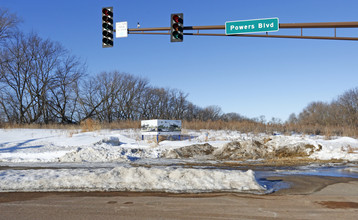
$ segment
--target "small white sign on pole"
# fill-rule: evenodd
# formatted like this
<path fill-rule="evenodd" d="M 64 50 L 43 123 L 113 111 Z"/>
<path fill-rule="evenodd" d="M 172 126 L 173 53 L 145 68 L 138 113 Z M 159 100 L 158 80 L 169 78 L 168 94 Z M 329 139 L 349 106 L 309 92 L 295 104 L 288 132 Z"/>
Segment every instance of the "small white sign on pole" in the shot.
<path fill-rule="evenodd" d="M 116 22 L 116 38 L 121 38 L 128 37 L 128 26 L 127 21 L 123 21 L 125 22 Z"/>

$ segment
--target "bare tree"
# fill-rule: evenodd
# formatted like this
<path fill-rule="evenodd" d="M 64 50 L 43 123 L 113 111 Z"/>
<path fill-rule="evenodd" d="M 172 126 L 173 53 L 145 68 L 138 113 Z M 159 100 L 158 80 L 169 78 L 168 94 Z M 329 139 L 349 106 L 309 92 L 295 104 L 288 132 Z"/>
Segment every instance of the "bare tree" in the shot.
<path fill-rule="evenodd" d="M 297 117 L 295 113 L 291 113 L 289 116 L 288 121 L 287 122 L 291 124 L 295 124 L 299 122 L 298 121 Z"/>
<path fill-rule="evenodd" d="M 304 124 L 313 125 L 321 125 L 326 126 L 328 123 L 330 115 L 329 109 L 331 105 L 323 102 L 311 102 L 299 115 L 299 121 Z"/>
<path fill-rule="evenodd" d="M 219 120 L 222 115 L 222 111 L 220 107 L 215 105 L 211 105 L 203 109 L 200 113 L 199 119 L 205 121 L 211 120 L 214 121 Z"/>
<path fill-rule="evenodd" d="M 186 99 L 188 95 L 177 89 L 168 89 L 152 87 L 147 87 L 143 94 L 142 92 L 139 109 L 141 119 L 151 119 L 155 118 L 166 119 L 186 119 L 190 103 Z"/>
<path fill-rule="evenodd" d="M 337 99 L 341 110 L 342 115 L 344 116 L 344 120 L 348 126 L 353 127 L 358 127 L 358 88 L 354 88 L 356 89 L 351 89 L 347 91 Z"/>
<path fill-rule="evenodd" d="M 148 80 L 138 77 L 133 76 L 128 74 L 125 74 L 123 78 L 124 79 L 122 83 L 123 83 L 122 89 L 118 97 L 118 108 L 121 110 L 122 114 L 122 119 L 127 120 L 137 120 L 141 117 L 140 114 L 140 110 L 141 102 L 145 100 L 143 100 L 145 92 L 147 92 L 148 82 Z"/>
<path fill-rule="evenodd" d="M 79 59 L 73 56 L 67 55 L 59 64 L 56 70 L 54 77 L 53 86 L 49 87 L 50 93 L 49 104 L 54 120 L 59 120 L 60 123 L 74 123 L 79 122 L 78 114 L 76 114 L 78 110 L 79 90 L 79 85 L 80 79 L 84 76 L 85 72 L 85 67 L 83 63 L 79 61 Z"/>
<path fill-rule="evenodd" d="M 147 106 L 147 113 L 150 119 L 151 118 L 169 119 L 168 111 L 170 107 L 169 106 L 169 99 L 170 101 L 169 95 L 167 90 L 163 88 L 152 88 L 146 91 L 150 94 L 146 96 L 150 99 L 146 101 L 150 102 Z"/>
<path fill-rule="evenodd" d="M 20 33 L 10 40 L 0 52 L 0 71 L 1 75 L 0 82 L 0 95 L 2 98 L 0 102 L 0 107 L 6 116 L 8 121 L 19 123 L 47 123 L 55 121 L 61 111 L 59 108 L 62 107 L 62 113 L 67 114 L 64 107 L 67 103 L 59 97 L 68 95 L 68 81 L 70 75 L 76 79 L 76 74 L 72 73 L 80 64 L 73 58 L 69 58 L 68 52 L 58 43 L 43 39 L 33 33 L 26 35 Z M 63 90 L 65 86 L 67 89 L 67 95 Z"/>
<path fill-rule="evenodd" d="M 188 121 L 199 120 L 200 114 L 200 113 L 202 110 L 202 108 L 190 102 L 188 102 L 187 109 L 184 113 L 184 119 Z"/>
<path fill-rule="evenodd" d="M 1 86 L 1 106 L 6 115 L 8 120 L 18 123 L 28 123 L 30 122 L 26 116 L 30 111 L 31 106 L 34 104 L 34 97 L 30 96 L 29 83 L 34 72 L 33 72 L 30 64 L 33 59 L 29 50 L 29 46 L 27 38 L 23 35 L 19 33 L 15 38 L 7 47 L 6 49 L 2 49 L 0 53 L 0 70 L 1 76 L 0 80 Z"/>
<path fill-rule="evenodd" d="M 345 118 L 342 107 L 338 100 L 334 100 L 330 105 L 328 110 L 329 112 L 329 119 L 328 124 L 332 126 L 338 127 L 339 126 L 343 126 L 347 125 L 344 118 Z"/>
<path fill-rule="evenodd" d="M 55 86 L 56 77 L 56 73 L 58 68 L 62 61 L 62 57 L 64 57 L 66 52 L 65 50 L 59 43 L 48 40 L 43 40 L 38 36 L 34 34 L 30 34 L 27 43 L 29 47 L 29 52 L 31 57 L 31 61 L 27 64 L 31 67 L 32 76 L 28 82 L 28 90 L 32 98 L 33 96 L 34 104 L 31 108 L 30 121 L 31 122 L 47 123 L 52 120 L 50 109 L 49 101 L 50 97 L 49 91 Z"/>
<path fill-rule="evenodd" d="M 342 95 L 335 100 L 330 103 L 318 102 L 313 102 L 303 109 L 303 110 L 299 115 L 297 119 L 297 124 L 303 127 L 308 127 L 307 130 L 311 130 L 311 132 L 320 133 L 325 130 L 329 127 L 333 128 L 332 132 L 336 134 L 343 134 L 344 128 L 348 128 L 353 131 L 358 127 L 358 87 L 347 91 Z"/>
<path fill-rule="evenodd" d="M 15 35 L 13 34 L 16 32 L 17 26 L 21 21 L 15 14 L 10 13 L 7 9 L 1 8 L 0 9 L 0 46 L 5 41 Z"/>
<path fill-rule="evenodd" d="M 101 106 L 108 98 L 108 93 L 104 93 L 101 91 L 103 86 L 98 80 L 99 76 L 91 77 L 87 80 L 83 82 L 79 91 L 79 102 L 80 108 L 79 110 L 80 120 L 85 120 L 89 118 L 96 118 L 101 112 L 103 108 L 101 110 Z"/>
<path fill-rule="evenodd" d="M 248 119 L 244 117 L 237 113 L 233 112 L 229 113 L 226 113 L 221 116 L 221 120 L 228 122 L 229 121 L 241 121 L 248 120 Z"/>
<path fill-rule="evenodd" d="M 188 108 L 188 104 L 187 97 L 188 95 L 181 91 L 176 89 L 173 89 L 169 91 L 170 93 L 170 99 L 169 104 L 171 108 L 170 110 L 170 114 L 169 114 L 171 119 L 184 119 L 184 114 L 187 110 Z"/>
<path fill-rule="evenodd" d="M 121 73 L 116 71 L 108 73 L 104 72 L 92 77 L 89 80 L 85 81 L 81 87 L 81 95 L 80 100 L 83 117 L 82 120 L 89 118 L 95 118 L 101 121 L 111 122 L 115 120 L 138 120 L 140 117 L 140 103 L 148 83 L 147 80 L 127 74 Z"/>

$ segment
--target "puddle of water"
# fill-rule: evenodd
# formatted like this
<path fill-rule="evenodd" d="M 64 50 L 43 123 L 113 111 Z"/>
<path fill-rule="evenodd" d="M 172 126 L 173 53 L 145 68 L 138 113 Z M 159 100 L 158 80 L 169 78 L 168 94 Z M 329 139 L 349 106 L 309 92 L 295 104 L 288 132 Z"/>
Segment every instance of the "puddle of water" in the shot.
<path fill-rule="evenodd" d="M 267 194 L 275 192 L 279 190 L 284 189 L 290 188 L 291 185 L 288 183 L 281 180 L 268 180 L 265 178 L 256 178 L 257 182 L 262 186 L 266 188 L 266 192 L 265 193 Z"/>
<path fill-rule="evenodd" d="M 345 177 L 358 178 L 358 172 L 353 171 L 358 168 L 356 168 L 356 167 L 352 169 L 352 168 L 345 166 L 330 167 L 332 166 L 328 167 L 316 167 L 318 168 L 310 167 L 306 167 L 297 169 L 289 170 L 277 170 L 273 173 L 275 173 L 279 175 L 307 175 L 318 176 L 337 177 Z"/>
<path fill-rule="evenodd" d="M 355 166 L 349 166 L 345 165 L 345 166 L 340 165 L 334 166 L 318 166 L 312 165 L 314 166 L 291 167 L 279 168 L 269 167 L 261 168 L 255 171 L 256 181 L 267 189 L 267 193 L 271 193 L 283 189 L 290 188 L 290 184 L 281 180 L 267 180 L 268 177 L 295 175 L 296 176 L 300 175 L 315 176 L 337 177 L 341 177 L 358 178 L 358 166 L 354 165 Z"/>

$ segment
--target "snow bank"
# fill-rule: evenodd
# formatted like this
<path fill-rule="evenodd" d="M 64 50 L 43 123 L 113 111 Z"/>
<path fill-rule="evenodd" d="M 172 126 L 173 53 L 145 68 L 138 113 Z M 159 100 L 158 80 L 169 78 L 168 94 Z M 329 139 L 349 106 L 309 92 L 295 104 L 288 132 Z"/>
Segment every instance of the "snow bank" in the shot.
<path fill-rule="evenodd" d="M 82 148 L 80 147 L 75 150 L 70 152 L 69 152 L 62 156 L 58 158 L 58 162 L 64 163 L 73 162 L 104 162 L 102 161 L 109 162 L 119 161 L 123 161 L 126 159 L 119 153 L 121 152 L 117 149 L 100 147 L 94 147 Z"/>
<path fill-rule="evenodd" d="M 136 148 L 141 150 L 133 150 L 133 152 L 137 152 L 150 146 L 146 143 L 142 144 L 135 139 L 139 139 L 139 130 L 137 131 L 132 129 L 119 131 L 104 130 L 93 132 L 81 132 L 77 130 L 47 129 L 0 129 L 0 162 L 17 163 L 21 162 L 25 163 L 38 162 L 54 163 L 59 162 L 108 162 L 128 160 L 128 158 L 138 157 L 138 155 L 127 149 Z M 153 155 L 141 154 L 140 157 L 156 157 Z M 157 153 L 152 151 L 149 153 Z"/>
<path fill-rule="evenodd" d="M 158 191 L 179 193 L 184 192 L 186 193 L 224 191 L 239 192 L 265 191 L 265 188 L 259 185 L 255 179 L 253 170 L 249 170 L 246 172 L 240 171 L 236 171 L 204 169 L 162 168 L 125 167 L 118 167 L 111 169 L 94 169 L 90 170 L 86 169 L 51 169 L 29 170 L 6 170 L 0 171 L 0 191 L 4 192 L 17 191 L 109 191 Z"/>
<path fill-rule="evenodd" d="M 57 157 L 58 158 L 65 155 L 71 151 L 63 151 L 59 150 L 59 151 L 29 152 L 8 153 L 0 153 L 0 162 L 21 163 L 25 162 L 29 163 L 40 162 L 38 163 L 47 162 L 53 162 L 57 161 Z"/>
<path fill-rule="evenodd" d="M 321 151 L 318 151 L 311 155 L 311 158 L 314 158 L 322 160 L 340 159 L 350 161 L 358 161 L 358 140 L 356 139 L 351 138 L 347 137 L 342 137 L 332 140 L 317 140 L 318 143 L 323 146 Z"/>
<path fill-rule="evenodd" d="M 282 157 L 307 157 L 324 160 L 339 159 L 350 161 L 358 161 L 358 139 L 342 137 L 331 140 L 327 140 L 317 136 L 279 136 L 245 134 L 235 131 L 185 131 L 190 139 L 179 141 L 163 141 L 158 144 L 150 140 L 141 140 L 139 130 L 104 130 L 93 132 L 81 132 L 76 130 L 36 129 L 0 129 L 0 166 L 24 166 L 29 163 L 28 168 L 35 167 L 46 167 L 46 169 L 0 170 L 0 191 L 103 191 L 152 191 L 175 192 L 202 192 L 225 191 L 239 192 L 246 191 L 259 191 L 266 190 L 255 181 L 254 172 L 250 170 L 246 172 L 231 170 L 199 169 L 190 169 L 169 167 L 163 168 L 165 164 L 176 164 L 178 160 L 172 160 L 179 158 L 189 159 L 194 163 L 200 161 L 210 162 L 234 160 L 263 159 Z M 144 164 L 152 168 L 138 167 L 130 167 L 129 162 L 139 159 L 146 159 Z M 346 171 L 357 172 L 357 168 L 353 167 Z M 108 167 L 105 163 L 112 163 Z M 135 164 L 141 165 L 141 161 Z"/>
<path fill-rule="evenodd" d="M 191 158 L 197 160 L 233 160 L 287 157 L 307 157 L 324 160 L 339 159 L 350 161 L 358 161 L 358 139 L 342 137 L 331 140 L 327 140 L 317 136 L 289 136 L 279 135 L 275 136 L 265 135 L 242 134 L 236 131 L 213 131 L 209 130 L 195 131 L 185 131 L 187 135 L 192 137 L 188 140 L 178 141 L 163 141 L 158 144 L 150 140 L 141 141 L 140 130 L 104 130 L 92 132 L 82 132 L 74 130 L 47 129 L 0 129 L 0 162 L 16 163 L 21 162 L 48 162 L 52 163 L 75 162 L 116 162 L 131 161 L 146 158 L 154 159 L 158 158 L 171 159 Z"/>

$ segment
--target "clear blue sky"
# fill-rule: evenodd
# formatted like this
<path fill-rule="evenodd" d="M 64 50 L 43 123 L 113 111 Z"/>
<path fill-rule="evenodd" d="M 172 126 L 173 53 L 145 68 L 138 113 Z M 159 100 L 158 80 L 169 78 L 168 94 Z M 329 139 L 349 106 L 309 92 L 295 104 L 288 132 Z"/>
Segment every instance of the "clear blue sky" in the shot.
<path fill-rule="evenodd" d="M 24 20 L 20 27 L 25 32 L 34 31 L 44 38 L 48 38 L 61 43 L 74 54 L 86 61 L 89 74 L 95 74 L 104 71 L 118 70 L 148 79 L 152 85 L 168 88 L 177 88 L 189 94 L 188 100 L 200 106 L 219 105 L 225 113 L 236 112 L 251 118 L 263 115 L 269 120 L 274 117 L 286 120 L 291 113 L 298 113 L 312 101 L 330 101 L 348 90 L 358 86 L 358 41 L 341 41 L 253 38 L 185 36 L 183 43 L 170 43 L 169 36 L 131 35 L 127 38 L 115 39 L 114 48 L 102 49 L 101 44 L 101 7 L 114 6 L 114 21 L 128 21 L 129 28 L 135 28 L 138 21 L 142 27 L 168 27 L 171 13 L 183 12 L 185 26 L 198 25 L 223 25 L 227 21 L 277 17 L 281 23 L 320 22 L 358 21 L 358 1 L 354 0 L 298 0 L 294 1 L 280 0 L 249 0 L 245 1 L 231 0 L 210 1 L 204 0 L 180 0 L 176 1 L 164 0 L 137 1 L 129 0 L 31 0 L 0 0 L 0 6 L 7 8 Z M 358 36 L 358 28 L 351 30 L 337 29 L 337 36 Z M 303 29 L 304 34 L 334 34 L 333 29 L 318 31 Z M 289 31 L 281 29 L 277 34 L 300 34 L 300 30 Z"/>

